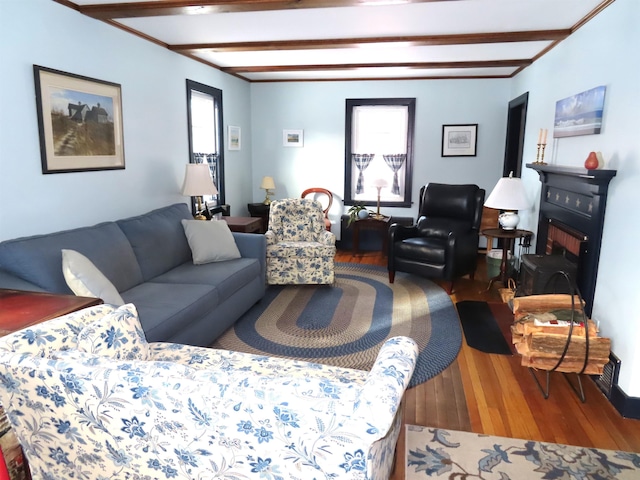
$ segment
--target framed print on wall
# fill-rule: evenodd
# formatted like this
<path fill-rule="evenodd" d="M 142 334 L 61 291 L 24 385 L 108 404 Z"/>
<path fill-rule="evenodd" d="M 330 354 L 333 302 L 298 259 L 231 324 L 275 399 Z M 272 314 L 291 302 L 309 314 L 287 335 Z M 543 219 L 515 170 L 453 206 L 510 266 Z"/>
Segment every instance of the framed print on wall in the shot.
<path fill-rule="evenodd" d="M 470 156 L 476 156 L 477 142 L 477 134 L 478 124 L 454 124 L 452 125 L 443 125 L 442 134 L 442 146 L 441 157 Z"/>
<path fill-rule="evenodd" d="M 288 147 L 303 147 L 303 130 L 283 130 L 283 146 Z"/>
<path fill-rule="evenodd" d="M 230 150 L 241 150 L 241 128 L 237 126 L 228 126 L 228 143 L 229 141 L 228 148 Z"/>
<path fill-rule="evenodd" d="M 43 174 L 119 169 L 125 169 L 123 137 L 121 85 L 34 65 L 37 112 Z"/>

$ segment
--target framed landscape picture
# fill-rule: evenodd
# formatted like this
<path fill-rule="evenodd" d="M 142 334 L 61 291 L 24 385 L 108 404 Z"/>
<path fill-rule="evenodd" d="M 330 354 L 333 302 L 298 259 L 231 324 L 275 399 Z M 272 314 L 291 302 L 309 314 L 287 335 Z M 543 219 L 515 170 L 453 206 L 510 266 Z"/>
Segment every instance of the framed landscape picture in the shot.
<path fill-rule="evenodd" d="M 283 146 L 288 147 L 303 147 L 303 130 L 283 130 Z"/>
<path fill-rule="evenodd" d="M 442 146 L 441 157 L 470 156 L 476 156 L 477 140 L 477 134 L 478 124 L 454 124 L 452 125 L 443 125 L 442 132 Z"/>
<path fill-rule="evenodd" d="M 563 99 L 556 102 L 553 137 L 557 138 L 573 136 L 596 134 L 601 134 L 606 86 L 599 86 L 591 89 Z"/>
<path fill-rule="evenodd" d="M 34 65 L 37 111 L 43 174 L 118 169 L 125 169 L 123 137 L 121 86 L 117 84 Z"/>
<path fill-rule="evenodd" d="M 241 128 L 237 126 L 228 126 L 228 135 L 229 140 L 228 150 L 241 150 Z"/>

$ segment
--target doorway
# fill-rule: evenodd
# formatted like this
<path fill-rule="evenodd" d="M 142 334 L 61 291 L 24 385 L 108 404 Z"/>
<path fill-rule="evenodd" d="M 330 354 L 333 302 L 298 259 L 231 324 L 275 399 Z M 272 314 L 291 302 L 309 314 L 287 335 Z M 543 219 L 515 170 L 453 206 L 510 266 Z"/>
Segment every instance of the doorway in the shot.
<path fill-rule="evenodd" d="M 509 102 L 506 137 L 505 156 L 503 166 L 503 177 L 507 177 L 512 171 L 514 177 L 521 177 L 526 117 L 529 93 L 527 92 Z"/>

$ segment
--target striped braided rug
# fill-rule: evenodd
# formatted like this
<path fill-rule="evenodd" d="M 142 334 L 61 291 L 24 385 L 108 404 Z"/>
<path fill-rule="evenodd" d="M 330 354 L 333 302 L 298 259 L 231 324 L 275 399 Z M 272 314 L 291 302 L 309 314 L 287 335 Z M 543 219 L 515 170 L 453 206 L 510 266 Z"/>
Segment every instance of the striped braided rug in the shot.
<path fill-rule="evenodd" d="M 456 357 L 460 349 L 462 336 L 457 313 L 449 297 L 443 289 L 427 279 L 398 272 L 394 284 L 389 284 L 386 269 L 369 265 L 337 263 L 336 268 L 336 283 L 332 286 L 269 286 L 263 299 L 255 305 L 215 342 L 211 347 L 257 354 L 292 358 L 342 367 L 369 370 L 373 364 L 382 343 L 393 336 L 402 335 L 413 338 L 419 346 L 420 354 L 410 386 L 422 383 L 444 370 Z"/>

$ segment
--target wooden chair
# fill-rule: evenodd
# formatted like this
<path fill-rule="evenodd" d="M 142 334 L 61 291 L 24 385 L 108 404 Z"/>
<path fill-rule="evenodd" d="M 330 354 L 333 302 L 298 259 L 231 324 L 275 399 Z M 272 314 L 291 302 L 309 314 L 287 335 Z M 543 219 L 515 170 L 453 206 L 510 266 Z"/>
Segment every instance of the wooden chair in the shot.
<path fill-rule="evenodd" d="M 485 229 L 496 228 L 498 227 L 498 218 L 500 211 L 496 209 L 485 207 L 483 206 L 481 222 L 480 227 L 480 232 Z M 485 253 L 488 253 L 493 247 L 493 237 L 485 236 L 487 244 L 486 248 Z"/>
<path fill-rule="evenodd" d="M 327 231 L 331 231 L 331 223 L 328 217 L 328 213 L 330 208 L 332 204 L 333 198 L 332 193 L 328 190 L 323 188 L 315 187 L 304 190 L 301 195 L 301 198 L 305 198 L 308 194 L 315 194 L 312 198 L 317 200 L 318 194 L 327 196 L 327 198 L 324 202 L 320 201 L 323 205 L 323 211 L 324 217 L 325 227 Z M 326 202 L 326 207 L 324 207 L 325 202 Z"/>

